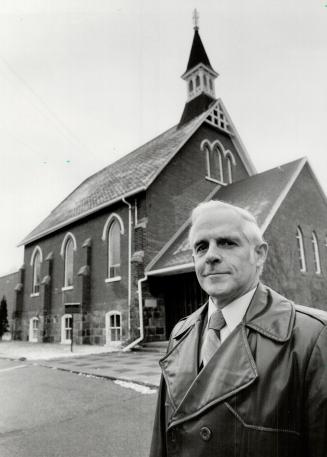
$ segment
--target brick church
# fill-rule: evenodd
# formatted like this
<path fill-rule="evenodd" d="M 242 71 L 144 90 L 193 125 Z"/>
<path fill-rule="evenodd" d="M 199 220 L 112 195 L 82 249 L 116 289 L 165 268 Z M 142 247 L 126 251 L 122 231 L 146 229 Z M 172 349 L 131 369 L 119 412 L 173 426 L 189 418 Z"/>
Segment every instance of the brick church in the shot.
<path fill-rule="evenodd" d="M 262 280 L 276 290 L 299 303 L 327 310 L 327 203 L 326 198 L 305 157 L 261 173 L 257 172 L 221 99 L 215 95 L 215 80 L 218 75 L 211 64 L 195 24 L 193 41 L 186 70 L 182 77 L 187 87 L 187 99 L 178 124 L 85 180 L 40 223 L 22 242 L 24 246 L 24 266 L 19 270 L 16 291 L 13 331 L 14 338 L 36 342 L 54 342 L 69 343 L 73 334 L 75 343 L 131 346 L 142 341 L 166 340 L 175 322 L 198 307 L 206 298 L 196 282 L 188 238 L 190 210 L 202 200 L 219 199 L 250 210 L 256 217 L 270 248 Z"/>

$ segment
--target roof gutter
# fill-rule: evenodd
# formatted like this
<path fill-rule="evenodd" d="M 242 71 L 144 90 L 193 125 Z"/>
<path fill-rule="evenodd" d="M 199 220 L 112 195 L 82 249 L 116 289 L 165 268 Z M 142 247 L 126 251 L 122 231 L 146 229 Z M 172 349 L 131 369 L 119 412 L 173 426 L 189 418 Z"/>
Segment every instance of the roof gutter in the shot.
<path fill-rule="evenodd" d="M 170 267 L 167 267 L 155 270 L 148 271 L 147 274 L 148 276 L 152 276 L 167 275 L 182 272 L 187 272 L 194 271 L 194 262 L 190 262 L 188 263 Z"/>
<path fill-rule="evenodd" d="M 84 213 L 77 216 L 71 218 L 61 223 L 30 238 L 25 240 L 25 239 L 20 242 L 17 246 L 18 247 L 22 246 L 37 240 L 58 230 L 74 222 L 98 211 L 117 202 L 134 195 L 142 191 L 146 190 L 146 186 L 142 186 L 124 195 L 104 203 Z"/>
<path fill-rule="evenodd" d="M 138 295 L 139 309 L 140 329 L 140 336 L 135 340 L 123 349 L 123 353 L 129 351 L 144 339 L 144 332 L 143 311 L 143 307 L 142 300 L 143 302 L 142 289 L 142 283 L 146 281 L 148 279 L 146 274 L 144 277 L 138 280 Z"/>
<path fill-rule="evenodd" d="M 132 253 L 131 255 L 132 247 L 132 214 L 131 216 L 132 209 L 132 205 L 128 202 L 126 200 L 124 196 L 121 201 L 126 204 L 128 207 L 129 218 L 128 229 L 128 334 L 130 339 L 131 327 L 131 275 L 131 261 Z"/>

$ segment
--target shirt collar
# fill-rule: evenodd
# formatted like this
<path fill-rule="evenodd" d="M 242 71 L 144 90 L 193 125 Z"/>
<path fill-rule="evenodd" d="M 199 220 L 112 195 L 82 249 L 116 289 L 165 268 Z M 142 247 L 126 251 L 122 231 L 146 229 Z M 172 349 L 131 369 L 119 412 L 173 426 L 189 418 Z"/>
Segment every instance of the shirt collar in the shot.
<path fill-rule="evenodd" d="M 222 309 L 222 313 L 226 322 L 229 331 L 232 332 L 237 325 L 241 322 L 244 316 L 251 301 L 256 290 L 256 287 L 245 294 L 230 303 Z M 217 310 L 217 306 L 214 303 L 211 297 L 209 297 L 208 318 L 208 323 L 212 313 Z"/>

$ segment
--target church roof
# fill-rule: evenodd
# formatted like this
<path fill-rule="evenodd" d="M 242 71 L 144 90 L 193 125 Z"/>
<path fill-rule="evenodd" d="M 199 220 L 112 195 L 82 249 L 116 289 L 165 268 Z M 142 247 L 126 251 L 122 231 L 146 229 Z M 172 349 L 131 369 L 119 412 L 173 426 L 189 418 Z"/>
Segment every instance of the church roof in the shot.
<path fill-rule="evenodd" d="M 306 162 L 307 160 L 303 158 L 255 175 L 221 188 L 217 192 L 214 196 L 210 196 L 210 199 L 217 199 L 243 208 L 251 212 L 256 218 L 259 226 L 263 233 L 269 225 L 271 221 Z M 188 241 L 188 234 L 190 227 L 190 218 L 171 239 L 147 267 L 147 273 L 150 275 L 171 274 L 183 271 L 193 271 L 192 251 Z"/>
<path fill-rule="evenodd" d="M 218 99 L 203 113 L 182 126 L 176 125 L 155 138 L 96 173 L 92 175 L 83 182 L 64 200 L 26 237 L 21 241 L 20 246 L 36 240 L 89 215 L 122 199 L 146 190 L 204 121 L 229 134 L 249 174 L 255 173 L 255 169 L 222 101 Z M 229 131 L 222 127 L 218 121 L 223 118 L 225 126 L 229 125 Z"/>
<path fill-rule="evenodd" d="M 152 182 L 199 126 L 211 111 L 207 111 L 182 127 L 174 126 L 160 135 L 91 176 L 84 181 L 43 220 L 20 244 L 25 244 L 37 239 L 102 208 L 111 204 L 120 199 L 147 189 Z"/>
<path fill-rule="evenodd" d="M 194 36 L 190 54 L 187 66 L 186 73 L 191 69 L 195 67 L 201 63 L 205 65 L 214 71 L 211 65 L 201 39 L 197 28 L 195 28 Z"/>

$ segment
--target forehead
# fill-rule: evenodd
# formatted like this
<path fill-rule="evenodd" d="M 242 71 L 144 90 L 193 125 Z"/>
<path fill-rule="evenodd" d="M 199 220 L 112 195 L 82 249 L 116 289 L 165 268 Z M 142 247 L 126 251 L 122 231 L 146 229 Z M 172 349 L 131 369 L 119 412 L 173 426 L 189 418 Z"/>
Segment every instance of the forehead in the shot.
<path fill-rule="evenodd" d="M 242 217 L 237 212 L 230 209 L 214 209 L 210 208 L 202 210 L 196 219 L 191 229 L 190 237 L 191 243 L 191 247 L 199 238 L 203 238 L 214 236 L 214 237 L 227 236 L 231 237 L 232 236 L 244 238 L 244 232 L 243 228 L 244 222 Z"/>

